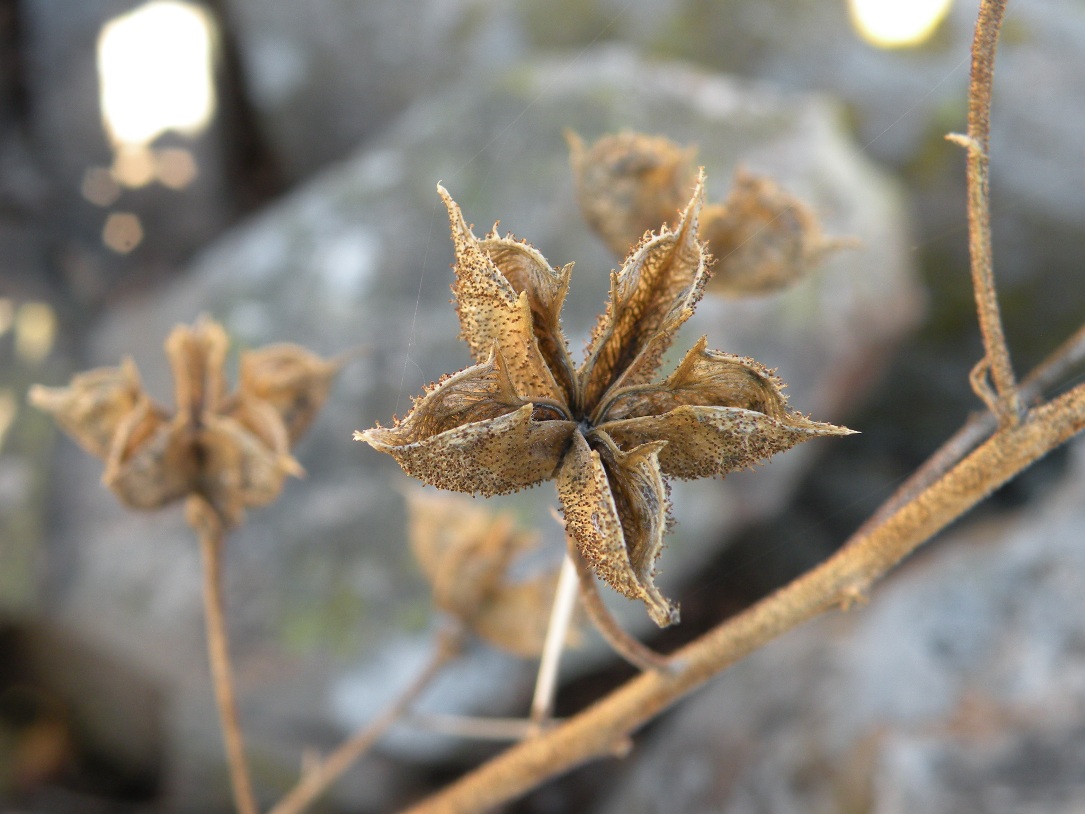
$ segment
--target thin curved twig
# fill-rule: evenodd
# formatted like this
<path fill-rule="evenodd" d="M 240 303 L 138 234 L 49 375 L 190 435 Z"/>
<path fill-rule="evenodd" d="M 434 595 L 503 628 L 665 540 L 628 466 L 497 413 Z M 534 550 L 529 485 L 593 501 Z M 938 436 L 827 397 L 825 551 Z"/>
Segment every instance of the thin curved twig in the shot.
<path fill-rule="evenodd" d="M 240 726 L 231 664 L 222 590 L 222 553 L 224 546 L 224 523 L 216 510 L 200 496 L 189 496 L 186 506 L 186 518 L 199 537 L 203 563 L 203 590 L 207 644 L 212 677 L 224 742 L 235 804 L 238 814 L 254 814 L 258 812 L 245 750 L 243 735 Z"/>
<path fill-rule="evenodd" d="M 347 739 L 323 760 L 314 761 L 291 791 L 276 804 L 267 814 L 299 814 L 319 797 L 381 738 L 393 724 L 400 720 L 446 665 L 458 656 L 462 649 L 463 635 L 459 629 L 446 628 L 439 634 L 436 646 L 430 659 L 417 676 L 386 710 Z"/>
<path fill-rule="evenodd" d="M 972 414 L 965 424 L 900 485 L 897 489 L 859 529 L 856 534 L 863 534 L 927 488 L 998 428 L 998 418 L 991 411 Z M 1043 394 L 1060 382 L 1070 370 L 1085 361 L 1085 325 L 1082 325 L 1065 341 L 1021 381 L 1019 391 L 1022 402 L 1030 407 L 1038 404 Z"/>
<path fill-rule="evenodd" d="M 1001 426 L 1018 421 L 1022 407 L 1003 330 L 993 274 L 989 202 L 989 149 L 991 96 L 994 61 L 1006 0 L 982 0 L 973 38 L 967 137 L 952 133 L 949 139 L 967 148 L 967 164 L 969 241 L 973 285 L 985 356 L 971 378 L 973 388 L 997 417 Z M 987 383 L 988 375 L 993 386 L 993 394 Z"/>
<path fill-rule="evenodd" d="M 576 548 L 575 541 L 567 534 L 568 560 L 574 564 L 579 584 L 581 601 L 588 616 L 599 633 L 615 652 L 633 666 L 643 671 L 671 669 L 672 665 L 669 657 L 652 650 L 624 630 L 606 607 L 599 594 L 594 574 Z"/>

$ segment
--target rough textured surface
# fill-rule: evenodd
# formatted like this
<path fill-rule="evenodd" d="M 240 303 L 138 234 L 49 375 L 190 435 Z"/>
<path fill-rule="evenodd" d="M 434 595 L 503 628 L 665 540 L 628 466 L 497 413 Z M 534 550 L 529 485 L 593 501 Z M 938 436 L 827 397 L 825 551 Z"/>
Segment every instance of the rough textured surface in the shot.
<path fill-rule="evenodd" d="M 1078 442 L 1068 477 L 1041 501 L 1010 516 L 982 523 L 937 542 L 872 593 L 870 604 L 847 614 L 826 618 L 791 633 L 728 672 L 641 743 L 631 762 L 620 769 L 611 798 L 597 809 L 599 814 L 801 812 L 869 811 L 884 814 L 963 812 L 1062 814 L 1079 810 L 1085 781 L 1085 719 L 1080 690 L 1085 680 L 1085 653 L 1081 623 L 1085 610 L 1085 551 L 1080 544 L 1085 500 L 1085 448 Z"/>
<path fill-rule="evenodd" d="M 393 461 L 351 441 L 351 433 L 404 412 L 423 385 L 470 362 L 448 301 L 452 252 L 434 183 L 442 178 L 472 220 L 528 236 L 552 264 L 578 261 L 563 320 L 577 356 L 606 297 L 611 258 L 578 219 L 562 130 L 570 126 L 589 136 L 624 127 L 663 129 L 676 140 L 700 142 L 711 184 L 724 185 L 738 159 L 777 177 L 819 211 L 833 233 L 859 235 L 866 248 L 840 255 L 819 274 L 781 295 L 749 303 L 704 301 L 688 336 L 709 333 L 711 346 L 757 357 L 790 381 L 793 405 L 827 420 L 841 419 L 895 341 L 918 315 L 919 296 L 911 269 L 902 209 L 894 187 L 861 158 L 840 131 L 838 109 L 824 100 L 778 94 L 767 87 L 734 83 L 676 66 L 647 64 L 620 50 L 529 66 L 482 85 L 464 85 L 411 109 L 368 148 L 224 237 L 199 257 L 185 278 L 111 315 L 94 337 L 89 364 L 112 364 L 132 352 L 152 394 L 164 399 L 169 380 L 158 349 L 172 325 L 209 310 L 241 347 L 290 340 L 325 356 L 362 345 L 334 386 L 326 407 L 295 451 L 309 477 L 286 483 L 282 500 L 251 515 L 227 545 L 227 597 L 237 659 L 241 710 L 266 791 L 288 782 L 303 744 L 327 745 L 337 734 L 373 715 L 392 685 L 423 657 L 429 612 L 425 591 L 405 546 L 400 472 Z M 81 637 L 108 645 L 158 680 L 174 702 L 168 724 L 171 787 L 194 806 L 226 793 L 204 662 L 197 548 L 179 513 L 126 513 L 98 485 L 101 465 L 68 444 L 59 449 L 55 490 L 66 497 L 55 517 L 48 579 L 50 612 Z M 752 479 L 741 475 L 674 491 L 675 514 L 682 522 L 670 538 L 661 588 L 669 594 L 731 531 L 777 508 L 815 448 L 787 455 Z M 486 661 L 472 662 L 453 680 L 440 682 L 431 699 L 436 708 L 501 713 L 523 709 L 524 683 Z M 511 503 L 544 529 L 559 556 L 558 530 L 546 514 L 552 498 L 535 490 Z M 355 790 L 380 803 L 398 781 L 376 760 L 360 770 Z"/>

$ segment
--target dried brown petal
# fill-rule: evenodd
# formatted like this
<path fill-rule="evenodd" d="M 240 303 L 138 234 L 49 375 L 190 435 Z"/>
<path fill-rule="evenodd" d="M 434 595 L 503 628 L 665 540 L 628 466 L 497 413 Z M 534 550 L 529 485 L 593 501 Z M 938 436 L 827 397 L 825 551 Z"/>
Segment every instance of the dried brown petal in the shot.
<path fill-rule="evenodd" d="M 525 658 L 538 657 L 543 651 L 549 620 L 549 610 L 553 602 L 557 587 L 558 575 L 556 571 L 549 571 L 518 582 L 503 584 L 482 603 L 472 622 L 474 632 L 493 646 Z M 567 634 L 566 646 L 578 646 L 582 640 L 579 628 L 574 625 Z"/>
<path fill-rule="evenodd" d="M 226 392 L 224 368 L 229 341 L 225 331 L 220 324 L 202 316 L 194 326 L 177 325 L 166 339 L 165 346 L 166 354 L 173 374 L 177 415 L 190 422 L 197 422 L 203 413 L 217 411 L 222 403 Z"/>
<path fill-rule="evenodd" d="M 646 232 L 658 230 L 663 223 L 673 223 L 678 211 L 688 200 L 696 181 L 693 160 L 696 149 L 683 149 L 668 139 L 631 132 L 603 136 L 588 149 L 575 133 L 567 132 L 571 162 L 580 208 L 587 222 L 617 257 L 624 257 Z"/>
<path fill-rule="evenodd" d="M 509 514 L 496 515 L 470 501 L 450 496 L 412 492 L 408 494 L 409 521 L 408 538 L 413 553 L 433 589 L 434 605 L 458 618 L 477 635 L 496 647 L 526 657 L 534 657 L 541 653 L 558 574 L 553 569 L 516 581 L 510 581 L 509 566 L 521 555 L 537 547 L 540 536 L 516 527 Z M 568 643 L 575 644 L 579 637 L 573 630 Z"/>
<path fill-rule="evenodd" d="M 126 358 L 120 367 L 99 368 L 75 375 L 69 386 L 55 388 L 36 385 L 30 388 L 28 395 L 30 403 L 53 416 L 62 429 L 89 453 L 103 459 L 108 456 L 113 436 L 120 424 L 142 399 L 142 389 L 137 369 L 132 360 Z"/>
<path fill-rule="evenodd" d="M 675 371 L 662 383 L 628 388 L 614 392 L 605 410 L 605 421 L 643 416 L 660 415 L 683 405 L 698 406 L 734 407 L 760 412 L 778 420 L 786 415 L 786 400 L 781 392 L 783 385 L 769 370 L 752 359 L 706 349 L 707 339 L 703 336 L 686 355 Z"/>
<path fill-rule="evenodd" d="M 439 488 L 488 495 L 512 492 L 550 478 L 560 462 L 567 439 L 577 426 L 570 420 L 533 420 L 533 413 L 539 408 L 518 398 L 501 363 L 501 357 L 491 353 L 490 359 L 443 380 L 416 402 L 410 413 L 392 428 L 376 428 L 354 435 L 379 450 L 391 454 L 408 474 Z"/>
<path fill-rule="evenodd" d="M 703 192 L 703 176 L 698 182 L 675 233 L 664 228 L 659 235 L 647 238 L 627 259 L 620 272 L 612 274 L 610 300 L 593 333 L 586 359 L 580 370 L 585 405 L 593 405 L 611 386 L 628 386 L 646 382 L 654 376 L 663 354 L 670 345 L 678 328 L 688 319 L 701 296 L 707 275 L 704 253 L 697 237 L 697 219 Z"/>
<path fill-rule="evenodd" d="M 701 218 L 701 235 L 716 262 L 709 288 L 720 293 L 741 295 L 767 293 L 781 289 L 801 279 L 814 269 L 832 252 L 845 246 L 854 245 L 854 240 L 824 238 L 814 213 L 808 207 L 768 178 L 751 174 L 740 169 L 736 173 L 734 185 L 724 205 L 706 207 Z"/>
<path fill-rule="evenodd" d="M 654 442 L 625 454 L 600 439 L 604 453 L 592 449 L 578 432 L 558 474 L 558 492 L 568 532 L 576 542 L 579 552 L 599 576 L 619 593 L 644 602 L 652 619 L 662 628 L 677 621 L 677 610 L 657 589 L 652 578 L 652 568 L 659 553 L 666 514 L 666 496 L 656 457 L 663 445 Z"/>
<path fill-rule="evenodd" d="M 479 242 L 479 246 L 518 293 L 527 295 L 532 316 L 534 334 L 540 351 L 548 367 L 561 389 L 561 396 L 567 401 L 573 400 L 575 368 L 570 358 L 560 323 L 560 313 L 568 290 L 573 264 L 568 264 L 559 270 L 551 267 L 544 258 L 534 247 L 508 237 L 503 238 L 492 235 Z"/>
<path fill-rule="evenodd" d="M 751 410 L 729 407 L 681 406 L 662 415 L 648 416 L 606 422 L 598 428 L 608 433 L 619 446 L 628 448 L 652 441 L 663 440 L 668 442 L 659 455 L 660 464 L 665 475 L 689 479 L 715 476 L 753 465 L 768 457 L 814 437 L 853 434 L 852 430 L 840 426 L 812 421 L 797 413 L 789 413 L 778 420 Z"/>
<path fill-rule="evenodd" d="M 244 352 L 240 355 L 238 392 L 243 397 L 253 397 L 270 405 L 278 414 L 285 428 L 289 446 L 295 444 L 308 428 L 326 400 L 333 380 L 341 366 L 341 360 L 326 360 L 296 345 L 281 344 Z"/>
<path fill-rule="evenodd" d="M 444 188 L 439 186 L 438 190 L 448 210 L 456 256 L 455 272 L 457 280 L 453 287 L 463 338 L 468 344 L 476 361 L 483 361 L 496 345 L 505 360 L 512 380 L 520 395 L 553 399 L 561 397 L 559 388 L 539 347 L 535 334 L 531 298 L 526 290 L 517 291 L 485 252 L 465 221 L 459 208 Z"/>
<path fill-rule="evenodd" d="M 192 491 L 198 469 L 198 459 L 193 453 L 191 429 L 178 418 L 170 419 L 166 412 L 145 398 L 136 410 L 129 414 L 116 433 L 102 478 L 103 483 L 127 506 L 139 509 L 158 509 Z"/>
<path fill-rule="evenodd" d="M 273 501 L 281 491 L 285 476 L 292 473 L 288 462 L 292 460 L 270 448 L 258 437 L 232 418 L 212 415 L 207 417 L 199 436 L 201 464 L 194 490 L 205 497 L 230 524 L 237 524 L 243 517 L 245 508 L 265 505 Z"/>

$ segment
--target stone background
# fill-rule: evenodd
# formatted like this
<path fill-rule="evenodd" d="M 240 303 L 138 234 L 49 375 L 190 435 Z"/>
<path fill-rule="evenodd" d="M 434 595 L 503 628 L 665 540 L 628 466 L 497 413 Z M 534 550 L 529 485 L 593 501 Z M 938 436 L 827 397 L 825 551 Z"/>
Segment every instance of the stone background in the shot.
<path fill-rule="evenodd" d="M 402 412 L 423 384 L 467 363 L 448 300 L 451 252 L 434 185 L 442 180 L 480 232 L 496 220 L 558 264 L 577 261 L 564 321 L 576 354 L 605 298 L 606 273 L 616 263 L 584 228 L 575 209 L 562 132 L 571 126 L 587 138 L 630 127 L 698 144 L 712 199 L 724 197 L 735 164 L 770 174 L 816 209 L 828 232 L 863 241 L 788 292 L 746 301 L 705 300 L 687 335 L 778 368 L 798 409 L 861 429 L 861 437 L 805 445 L 755 472 L 675 487 L 677 527 L 661 562 L 663 590 L 683 603 L 683 625 L 658 635 L 635 607 L 615 604 L 627 623 L 667 650 L 825 556 L 977 405 L 964 377 L 980 353 L 967 276 L 962 152 L 941 137 L 964 128 L 967 50 L 976 3 L 959 2 L 932 39 L 918 49 L 878 50 L 856 37 L 842 2 L 443 0 L 209 0 L 204 6 L 218 26 L 217 117 L 198 137 L 167 134 L 154 146 L 190 149 L 200 173 L 183 191 L 156 184 L 123 191 L 112 209 L 138 213 L 146 237 L 125 256 L 101 244 L 106 213 L 79 193 L 86 171 L 113 161 L 97 107 L 96 40 L 101 24 L 138 5 L 127 0 L 0 0 L 0 413 L 10 401 L 14 417 L 0 434 L 0 803 L 21 811 L 228 811 L 228 795 L 203 649 L 198 553 L 178 509 L 143 516 L 122 510 L 99 485 L 100 467 L 24 405 L 26 386 L 133 355 L 152 392 L 169 396 L 160 343 L 172 325 L 206 311 L 222 321 L 240 347 L 294 340 L 326 355 L 361 347 L 298 453 L 309 474 L 230 539 L 227 587 L 242 706 L 261 794 L 269 801 L 290 782 L 304 747 L 326 748 L 374 714 L 424 657 L 432 631 L 425 588 L 403 544 L 405 479 L 391 461 L 349 441 L 351 431 Z M 1064 450 L 1000 492 L 968 523 L 915 558 L 861 611 L 794 631 L 643 734 L 631 759 L 578 771 L 509 808 L 514 811 L 1078 811 L 1085 800 L 1085 722 L 1080 695 L 1080 464 Z M 992 151 L 996 266 L 1018 370 L 1043 357 L 1081 321 L 1080 260 L 1085 212 L 1085 10 L 1074 0 L 1011 4 L 997 70 Z M 475 762 L 490 749 L 402 730 L 337 788 L 324 810 L 388 811 Z M 428 709 L 482 714 L 521 714 L 531 694 L 532 665 L 477 647 L 427 697 Z M 570 661 L 558 712 L 572 712 L 629 675 L 594 639 Z M 22 351 L 17 315 L 42 302 L 56 315 L 57 341 L 42 359 Z M 547 485 L 499 504 L 541 528 L 558 556 Z"/>

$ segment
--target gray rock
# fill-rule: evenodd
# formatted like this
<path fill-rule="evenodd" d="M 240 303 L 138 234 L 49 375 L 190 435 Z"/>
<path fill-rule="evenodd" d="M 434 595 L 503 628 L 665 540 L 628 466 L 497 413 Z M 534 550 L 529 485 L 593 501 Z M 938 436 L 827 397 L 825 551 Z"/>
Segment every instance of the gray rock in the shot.
<path fill-rule="evenodd" d="M 284 171 L 295 180 L 348 154 L 362 139 L 374 135 L 410 103 L 472 70 L 507 67 L 524 56 L 515 31 L 493 13 L 487 0 L 413 0 L 358 3 L 324 0 L 303 4 L 254 0 L 228 0 L 227 7 L 245 71 L 249 96 Z"/>
<path fill-rule="evenodd" d="M 481 86 L 468 83 L 414 107 L 368 147 L 224 237 L 199 257 L 187 277 L 110 316 L 91 345 L 92 362 L 110 365 L 131 352 L 151 390 L 168 400 L 169 388 L 160 343 L 172 325 L 208 311 L 223 322 L 241 347 L 292 340 L 329 355 L 360 344 L 366 352 L 343 371 L 329 404 L 297 451 L 310 476 L 288 485 L 279 503 L 252 513 L 228 545 L 227 592 L 242 709 L 265 795 L 289 782 L 302 746 L 329 743 L 376 712 L 389 685 L 422 657 L 430 617 L 426 592 L 404 545 L 403 476 L 391 459 L 350 440 L 351 432 L 405 412 L 424 384 L 469 363 L 449 298 L 451 247 L 434 183 L 442 180 L 481 232 L 495 220 L 538 247 L 553 264 L 578 261 L 564 322 L 574 346 L 582 345 L 604 301 L 612 260 L 584 228 L 576 210 L 561 130 L 571 126 L 589 138 L 623 127 L 640 128 L 700 144 L 713 198 L 721 198 L 736 160 L 774 175 L 821 213 L 828 233 L 858 235 L 865 248 L 839 255 L 820 272 L 785 293 L 750 303 L 707 301 L 681 347 L 707 331 L 711 346 L 756 356 L 791 383 L 794 405 L 824 420 L 842 420 L 897 339 L 916 318 L 920 299 L 910 265 L 905 221 L 897 191 L 858 154 L 841 131 L 838 109 L 826 99 L 780 94 L 769 87 L 726 80 L 673 65 L 654 65 L 619 50 L 522 67 Z M 226 791 L 203 652 L 198 552 L 178 508 L 148 516 L 125 512 L 98 485 L 100 464 L 65 444 L 56 489 L 63 496 L 54 544 L 51 613 L 89 638 L 106 642 L 161 681 L 172 699 L 171 771 L 179 798 L 208 801 Z M 756 475 L 675 487 L 675 511 L 680 523 L 662 560 L 664 590 L 672 593 L 735 529 L 780 507 L 799 473 L 815 459 L 817 443 L 798 448 Z M 529 670 L 497 670 L 492 660 L 471 660 L 454 681 L 437 685 L 429 703 L 445 711 L 521 714 L 527 701 Z M 542 527 L 559 558 L 558 530 L 546 514 L 556 495 L 548 486 L 498 502 Z M 370 798 L 396 794 L 397 782 L 378 759 L 360 771 Z M 643 609 L 624 603 L 642 621 Z"/>
<path fill-rule="evenodd" d="M 791 632 L 726 673 L 644 741 L 614 781 L 615 791 L 598 810 L 601 814 L 663 812 L 771 812 L 775 814 L 860 810 L 888 814 L 976 811 L 1056 814 L 1080 810 L 1085 780 L 1085 717 L 1079 697 L 1085 674 L 1081 621 L 1085 608 L 1085 553 L 1079 543 L 1085 482 L 1085 446 L 1077 442 L 1070 473 L 1057 489 L 1012 517 L 976 523 L 919 554 L 873 594 L 869 605 L 846 615 L 834 615 Z"/>

